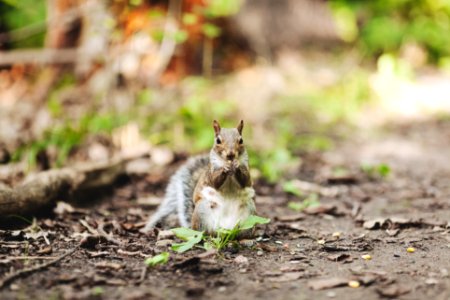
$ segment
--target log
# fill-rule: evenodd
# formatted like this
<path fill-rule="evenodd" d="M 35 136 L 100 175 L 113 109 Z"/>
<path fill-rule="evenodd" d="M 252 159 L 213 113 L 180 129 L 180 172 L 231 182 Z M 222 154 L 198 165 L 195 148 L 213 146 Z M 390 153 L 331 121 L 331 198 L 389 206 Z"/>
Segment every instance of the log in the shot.
<path fill-rule="evenodd" d="M 16 214 L 22 215 L 35 212 L 43 207 L 51 205 L 72 193 L 89 189 L 90 190 L 107 186 L 113 184 L 118 176 L 126 172 L 126 164 L 131 160 L 141 157 L 125 158 L 119 158 L 107 163 L 87 163 L 71 167 L 40 172 L 28 178 L 17 187 L 12 188 L 4 184 L 0 183 L 0 217 L 5 217 L 9 215 Z"/>

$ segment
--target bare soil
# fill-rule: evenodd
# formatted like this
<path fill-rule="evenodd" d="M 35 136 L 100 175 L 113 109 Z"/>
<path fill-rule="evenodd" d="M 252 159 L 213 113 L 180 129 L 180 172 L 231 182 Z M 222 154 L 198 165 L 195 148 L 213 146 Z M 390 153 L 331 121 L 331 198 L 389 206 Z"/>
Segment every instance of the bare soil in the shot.
<path fill-rule="evenodd" d="M 145 258 L 168 249 L 174 238 L 157 241 L 158 232 L 145 236 L 138 232 L 153 209 L 136 200 L 148 196 L 162 196 L 164 187 L 173 168 L 162 174 L 151 174 L 143 178 L 130 178 L 119 184 L 111 194 L 83 199 L 84 206 L 60 206 L 54 214 L 38 218 L 35 230 L 7 229 L 0 231 L 0 280 L 21 270 L 49 262 L 70 251 L 75 251 L 49 267 L 38 267 L 33 272 L 20 274 L 5 283 L 0 291 L 1 299 L 180 299 L 188 298 L 241 299 L 375 299 L 385 298 L 406 299 L 450 299 L 450 121 L 435 121 L 411 125 L 385 128 L 376 132 L 356 134 L 327 153 L 302 156 L 303 163 L 297 177 L 301 184 L 310 183 L 311 192 L 318 192 L 321 205 L 298 213 L 287 207 L 289 202 L 301 200 L 282 191 L 279 185 L 273 186 L 260 182 L 256 183 L 258 214 L 273 219 L 270 224 L 258 230 L 258 238 L 241 242 L 240 247 L 231 247 L 217 254 L 204 254 L 205 250 L 197 249 L 181 254 L 171 253 L 169 263 L 148 269 L 144 263 Z M 392 170 L 386 179 L 360 170 L 363 163 L 372 165 L 387 164 Z"/>

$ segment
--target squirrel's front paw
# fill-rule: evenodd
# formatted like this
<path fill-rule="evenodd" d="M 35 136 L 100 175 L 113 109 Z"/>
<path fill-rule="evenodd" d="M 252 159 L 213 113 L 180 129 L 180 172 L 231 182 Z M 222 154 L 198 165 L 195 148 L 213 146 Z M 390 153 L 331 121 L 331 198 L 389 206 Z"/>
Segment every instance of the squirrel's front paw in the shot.
<path fill-rule="evenodd" d="M 234 169 L 233 164 L 230 162 L 228 162 L 223 168 L 224 173 L 229 174 L 227 175 L 233 174 L 235 170 Z"/>

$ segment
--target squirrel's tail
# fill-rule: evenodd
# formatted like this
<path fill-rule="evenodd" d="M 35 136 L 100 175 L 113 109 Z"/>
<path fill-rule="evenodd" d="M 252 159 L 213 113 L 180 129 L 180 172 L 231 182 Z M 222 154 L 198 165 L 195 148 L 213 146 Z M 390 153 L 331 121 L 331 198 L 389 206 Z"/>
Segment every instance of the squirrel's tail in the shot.
<path fill-rule="evenodd" d="M 167 187 L 165 197 L 155 213 L 150 217 L 145 227 L 140 232 L 148 232 L 153 228 L 161 221 L 171 214 L 177 212 L 180 226 L 185 227 L 190 227 L 190 220 L 192 215 L 193 205 L 193 201 L 192 199 L 194 190 L 201 173 L 207 166 L 210 158 L 206 155 L 204 156 L 199 156 L 189 159 L 186 164 L 181 167 L 171 178 Z"/>

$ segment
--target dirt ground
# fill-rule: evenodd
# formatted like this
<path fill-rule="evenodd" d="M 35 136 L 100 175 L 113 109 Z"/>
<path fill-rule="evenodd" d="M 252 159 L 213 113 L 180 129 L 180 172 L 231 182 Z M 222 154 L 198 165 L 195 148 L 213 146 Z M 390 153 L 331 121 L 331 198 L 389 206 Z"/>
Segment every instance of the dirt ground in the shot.
<path fill-rule="evenodd" d="M 0 230 L 0 281 L 9 274 L 47 262 L 73 250 L 58 262 L 46 268 L 40 268 L 29 274 L 19 274 L 0 289 L 0 299 L 181 299 L 185 298 L 244 299 L 375 299 L 385 298 L 406 299 L 450 299 L 450 121 L 433 121 L 405 126 L 388 127 L 375 131 L 357 133 L 327 153 L 305 156 L 296 182 L 305 192 L 318 193 L 321 205 L 297 213 L 288 207 L 289 201 L 301 201 L 278 186 L 256 183 L 258 214 L 273 219 L 269 225 L 260 228 L 257 239 L 242 241 L 240 249 L 230 248 L 218 254 L 208 253 L 200 249 L 178 254 L 172 252 L 168 264 L 150 268 L 144 265 L 145 258 L 166 250 L 173 240 L 159 237 L 157 232 L 146 237 L 138 231 L 154 208 L 135 199 L 162 196 L 164 186 L 172 169 L 163 174 L 151 174 L 143 178 L 125 179 L 113 192 L 99 202 L 93 197 L 84 200 L 84 207 L 59 205 L 54 215 L 39 218 L 33 230 Z M 374 178 L 361 170 L 361 164 L 376 165 L 386 163 L 392 171 L 387 178 Z"/>

